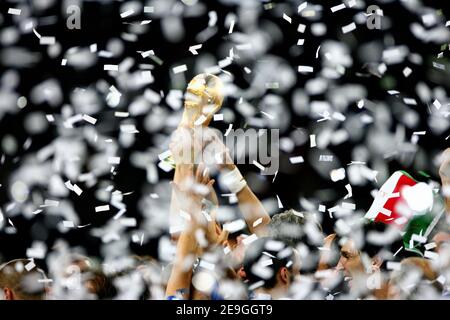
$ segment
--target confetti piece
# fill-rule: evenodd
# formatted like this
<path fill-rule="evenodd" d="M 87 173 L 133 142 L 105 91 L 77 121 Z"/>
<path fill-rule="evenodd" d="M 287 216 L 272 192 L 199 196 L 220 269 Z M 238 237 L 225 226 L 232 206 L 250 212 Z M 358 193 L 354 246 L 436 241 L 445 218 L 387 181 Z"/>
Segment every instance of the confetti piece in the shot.
<path fill-rule="evenodd" d="M 335 182 L 345 179 L 346 173 L 344 168 L 338 168 L 340 169 L 335 169 L 330 172 L 330 176 L 332 181 Z"/>
<path fill-rule="evenodd" d="M 233 127 L 232 123 L 231 125 L 230 123 L 229 126 L 226 131 L 224 135 L 225 137 L 228 136 L 231 131 Z"/>
<path fill-rule="evenodd" d="M 130 217 L 128 218 L 122 218 L 119 220 L 121 225 L 128 227 L 135 227 L 137 224 L 136 218 Z"/>
<path fill-rule="evenodd" d="M 350 210 L 354 210 L 356 209 L 356 205 L 354 203 L 342 202 L 341 207 L 342 205 L 342 208 Z"/>
<path fill-rule="evenodd" d="M 121 124 L 120 127 L 120 131 L 125 133 L 129 133 L 131 134 L 140 132 L 136 129 L 136 128 L 134 124 Z"/>
<path fill-rule="evenodd" d="M 319 45 L 316 51 L 315 58 L 317 59 L 319 57 L 319 53 L 321 46 Z"/>
<path fill-rule="evenodd" d="M 110 209 L 109 205 L 101 205 L 103 206 L 99 206 L 95 207 L 95 212 L 100 212 L 109 211 Z"/>
<path fill-rule="evenodd" d="M 126 11 L 120 14 L 121 19 L 122 18 L 125 18 L 133 14 L 134 14 L 135 11 L 132 9 L 127 11 Z"/>
<path fill-rule="evenodd" d="M 406 78 L 407 77 L 412 73 L 412 69 L 408 67 L 405 67 L 403 70 L 403 74 Z"/>
<path fill-rule="evenodd" d="M 435 252 L 429 251 L 425 251 L 424 256 L 424 257 L 429 259 L 432 260 L 438 260 L 439 258 L 439 254 Z"/>
<path fill-rule="evenodd" d="M 292 23 L 292 18 L 284 13 L 283 14 L 283 19 L 290 23 Z"/>
<path fill-rule="evenodd" d="M 333 13 L 343 9 L 345 9 L 345 7 L 346 7 L 344 3 L 337 5 L 330 8 Z"/>
<path fill-rule="evenodd" d="M 436 62 L 432 62 L 434 68 L 441 69 L 439 70 L 444 70 L 446 69 L 444 64 L 441 64 Z"/>
<path fill-rule="evenodd" d="M 347 194 L 344 198 L 344 199 L 351 198 L 352 196 L 352 188 L 350 184 L 348 184 L 344 187 L 346 188 L 348 193 Z"/>
<path fill-rule="evenodd" d="M 226 230 L 230 232 L 230 233 L 234 233 L 243 229 L 246 227 L 246 224 L 244 220 L 243 219 L 239 219 L 228 223 L 225 223 L 223 226 L 224 230 Z"/>
<path fill-rule="evenodd" d="M 120 157 L 108 157 L 108 164 L 112 164 L 116 165 L 120 164 Z"/>
<path fill-rule="evenodd" d="M 194 55 L 198 55 L 197 49 L 198 51 L 202 46 L 202 44 L 198 44 L 198 45 L 191 46 L 189 47 L 189 51 Z"/>
<path fill-rule="evenodd" d="M 214 114 L 213 120 L 216 121 L 223 121 L 224 117 L 223 119 L 223 114 Z"/>
<path fill-rule="evenodd" d="M 436 98 L 433 102 L 433 104 L 436 108 L 438 110 L 440 109 L 442 105 L 441 104 Z"/>
<path fill-rule="evenodd" d="M 343 33 L 345 34 L 350 32 L 356 29 L 356 24 L 353 22 L 349 24 L 344 26 L 341 28 Z"/>
<path fill-rule="evenodd" d="M 262 218 L 258 218 L 258 219 L 254 221 L 252 225 L 254 228 L 261 224 L 263 220 Z"/>
<path fill-rule="evenodd" d="M 15 15 L 20 15 L 21 13 L 21 9 L 11 8 L 8 9 L 8 14 Z"/>
<path fill-rule="evenodd" d="M 252 163 L 258 168 L 262 171 L 265 171 L 266 168 L 255 160 L 254 159 Z"/>
<path fill-rule="evenodd" d="M 298 6 L 298 13 L 302 12 L 307 6 L 308 4 L 306 1 L 302 3 Z"/>
<path fill-rule="evenodd" d="M 203 124 L 208 118 L 204 115 L 203 114 L 196 120 L 195 120 L 194 124 L 195 126 L 199 126 Z"/>
<path fill-rule="evenodd" d="M 340 206 L 335 206 L 333 207 L 332 207 L 327 210 L 329 213 L 329 217 L 332 218 L 333 218 L 333 215 L 332 214 L 337 211 L 338 211 L 339 207 Z"/>
<path fill-rule="evenodd" d="M 115 117 L 124 118 L 128 117 L 129 116 L 129 112 L 117 112 L 117 111 L 114 113 Z"/>
<path fill-rule="evenodd" d="M 404 103 L 408 105 L 417 105 L 417 101 L 413 98 L 405 98 L 407 97 L 403 98 Z"/>
<path fill-rule="evenodd" d="M 235 19 L 231 20 L 229 29 L 228 34 L 234 33 L 233 32 L 234 27 L 235 23 L 235 20 L 233 20 Z"/>
<path fill-rule="evenodd" d="M 78 185 L 74 184 L 73 187 L 73 191 L 79 196 L 81 195 L 83 191 Z"/>
<path fill-rule="evenodd" d="M 63 223 L 63 227 L 68 228 L 74 228 L 75 226 L 73 222 L 74 221 L 70 221 L 64 220 Z"/>
<path fill-rule="evenodd" d="M 94 125 L 95 125 L 95 124 L 97 121 L 98 120 L 86 114 L 83 114 L 82 119 L 89 123 L 90 123 Z"/>
<path fill-rule="evenodd" d="M 43 45 L 54 45 L 56 41 L 55 37 L 41 37 L 40 40 L 40 44 Z"/>
<path fill-rule="evenodd" d="M 182 65 L 175 67 L 172 69 L 174 74 L 182 73 L 183 72 L 187 71 L 187 67 L 184 63 L 184 65 Z"/>
<path fill-rule="evenodd" d="M 107 71 L 117 71 L 119 70 L 119 66 L 118 65 L 106 64 L 104 66 L 104 70 Z"/>
<path fill-rule="evenodd" d="M 159 160 L 163 161 L 164 160 L 168 158 L 172 155 L 170 150 L 167 150 L 163 152 L 158 155 Z"/>
<path fill-rule="evenodd" d="M 242 243 L 247 246 L 259 238 L 257 236 L 256 234 L 251 234 L 251 235 L 242 240 Z"/>
<path fill-rule="evenodd" d="M 310 135 L 310 146 L 311 148 L 316 147 L 316 136 L 314 135 Z"/>
<path fill-rule="evenodd" d="M 302 46 L 304 44 L 305 40 L 306 39 L 298 39 L 297 44 L 298 45 Z"/>
<path fill-rule="evenodd" d="M 282 203 L 278 195 L 276 195 L 277 198 L 278 208 L 282 209 L 283 208 L 284 208 Z"/>
<path fill-rule="evenodd" d="M 26 272 L 27 270 L 28 272 L 32 270 L 32 269 L 36 267 L 36 266 L 33 260 L 30 261 L 30 262 L 25 265 Z"/>
<path fill-rule="evenodd" d="M 401 270 L 401 264 L 397 262 L 388 261 L 386 267 L 389 270 Z"/>
<path fill-rule="evenodd" d="M 311 66 L 298 66 L 298 72 L 302 73 L 306 73 L 313 72 L 313 67 Z"/>
<path fill-rule="evenodd" d="M 152 6 L 144 6 L 144 13 L 153 13 L 154 11 L 154 7 Z"/>
<path fill-rule="evenodd" d="M 436 248 L 437 246 L 435 242 L 432 242 L 427 244 L 423 247 L 427 250 L 430 250 Z"/>
<path fill-rule="evenodd" d="M 326 206 L 321 204 L 320 204 L 318 208 L 318 211 L 321 212 L 326 212 Z"/>
<path fill-rule="evenodd" d="M 295 157 L 291 157 L 289 158 L 290 162 L 290 163 L 294 164 L 303 163 L 304 161 L 303 157 L 302 156 L 299 156 Z"/>
<path fill-rule="evenodd" d="M 304 33 L 306 29 L 306 25 L 302 24 L 299 24 L 298 28 L 297 29 L 298 32 L 300 33 Z"/>

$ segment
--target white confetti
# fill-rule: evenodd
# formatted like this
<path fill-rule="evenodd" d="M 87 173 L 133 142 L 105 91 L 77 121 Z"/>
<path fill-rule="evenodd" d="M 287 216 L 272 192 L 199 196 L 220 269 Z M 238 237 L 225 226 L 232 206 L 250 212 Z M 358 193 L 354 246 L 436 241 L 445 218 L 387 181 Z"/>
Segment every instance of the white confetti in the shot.
<path fill-rule="evenodd" d="M 194 55 L 198 55 L 197 49 L 198 50 L 202 48 L 202 44 L 197 44 L 199 45 L 194 45 L 189 47 L 189 51 Z"/>
<path fill-rule="evenodd" d="M 95 212 L 100 212 L 109 211 L 110 209 L 109 205 L 101 205 L 103 206 L 99 206 L 95 207 Z"/>
<path fill-rule="evenodd" d="M 247 246 L 258 239 L 257 235 L 255 234 L 253 234 L 249 236 L 242 240 L 242 243 Z"/>
<path fill-rule="evenodd" d="M 43 45 L 53 45 L 57 42 L 56 41 L 55 37 L 41 37 L 40 40 L 40 44 Z"/>
<path fill-rule="evenodd" d="M 125 18 L 133 14 L 134 14 L 135 11 L 131 9 L 131 10 L 126 11 L 120 14 L 121 19 L 122 18 Z"/>
<path fill-rule="evenodd" d="M 175 67 L 172 69 L 174 74 L 182 73 L 183 72 L 187 71 L 187 67 L 184 63 L 184 65 L 182 65 Z"/>
<path fill-rule="evenodd" d="M 33 260 L 30 261 L 30 262 L 25 265 L 25 269 L 29 272 L 30 271 L 34 268 L 36 267 L 36 266 Z"/>
<path fill-rule="evenodd" d="M 98 120 L 86 114 L 83 114 L 82 119 L 89 123 L 90 123 L 94 125 L 95 125 L 95 124 L 97 121 Z"/>
<path fill-rule="evenodd" d="M 259 218 L 253 222 L 252 226 L 255 227 L 261 224 L 263 220 L 262 218 Z"/>
<path fill-rule="evenodd" d="M 21 13 L 21 9 L 11 8 L 8 9 L 8 14 L 15 15 L 20 15 Z"/>
<path fill-rule="evenodd" d="M 281 208 L 285 208 L 284 207 L 278 195 L 276 195 L 277 198 L 278 208 L 283 209 Z"/>
<path fill-rule="evenodd" d="M 231 20 L 229 29 L 228 34 L 234 33 L 233 32 L 234 27 L 235 23 L 235 20 L 233 20 L 235 19 Z"/>
<path fill-rule="evenodd" d="M 342 27 L 342 32 L 345 34 L 350 32 L 356 29 L 356 24 L 353 22 L 349 24 Z"/>
<path fill-rule="evenodd" d="M 104 70 L 107 71 L 117 71 L 119 70 L 119 66 L 118 65 L 106 64 L 104 66 Z"/>
<path fill-rule="evenodd" d="M 440 109 L 442 105 L 441 104 L 436 98 L 433 102 L 433 104 L 436 108 L 438 110 Z"/>
<path fill-rule="evenodd" d="M 284 13 L 283 14 L 283 19 L 290 23 L 292 23 L 292 18 Z"/>
<path fill-rule="evenodd" d="M 344 168 L 338 168 L 340 169 L 335 169 L 330 172 L 330 176 L 332 181 L 334 182 L 339 181 L 345 179 L 346 173 Z"/>
<path fill-rule="evenodd" d="M 254 165 L 262 171 L 265 171 L 266 168 L 265 167 L 255 160 L 253 160 L 253 165 Z"/>
<path fill-rule="evenodd" d="M 408 67 L 405 67 L 403 70 L 403 74 L 406 78 L 407 77 L 412 73 L 412 69 Z"/>
<path fill-rule="evenodd" d="M 307 6 L 308 4 L 306 1 L 302 3 L 298 6 L 298 13 L 302 12 Z"/>
<path fill-rule="evenodd" d="M 108 157 L 108 164 L 112 164 L 116 165 L 120 164 L 120 157 Z"/>
<path fill-rule="evenodd" d="M 298 72 L 303 73 L 308 73 L 313 72 L 313 67 L 311 66 L 304 66 L 300 65 L 302 66 L 298 66 Z"/>
<path fill-rule="evenodd" d="M 316 135 L 310 135 L 310 147 L 312 148 L 317 146 L 316 143 Z"/>
<path fill-rule="evenodd" d="M 290 163 L 294 164 L 303 163 L 304 161 L 303 157 L 302 156 L 299 156 L 295 157 L 291 157 L 289 158 L 290 162 Z"/>
<path fill-rule="evenodd" d="M 435 252 L 431 251 L 425 251 L 424 256 L 426 258 L 433 260 L 438 260 L 439 258 L 439 254 Z"/>
<path fill-rule="evenodd" d="M 333 13 L 343 9 L 345 9 L 345 7 L 346 7 L 344 3 L 331 7 L 331 10 Z"/>

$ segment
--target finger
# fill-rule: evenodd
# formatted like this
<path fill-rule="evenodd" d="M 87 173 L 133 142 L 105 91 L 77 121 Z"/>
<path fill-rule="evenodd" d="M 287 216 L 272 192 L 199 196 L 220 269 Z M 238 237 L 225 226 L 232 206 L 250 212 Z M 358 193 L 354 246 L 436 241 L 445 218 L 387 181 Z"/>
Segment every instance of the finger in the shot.
<path fill-rule="evenodd" d="M 208 185 L 207 184 L 209 183 L 210 179 L 209 173 L 209 169 L 210 168 L 206 167 L 205 168 L 203 171 L 203 175 L 202 184 Z"/>
<path fill-rule="evenodd" d="M 204 164 L 200 163 L 197 168 L 195 176 L 196 182 L 197 182 L 201 183 L 203 174 L 203 169 L 204 171 L 203 165 Z"/>
<path fill-rule="evenodd" d="M 229 235 L 229 231 L 224 229 L 223 229 L 218 238 L 217 241 L 219 244 L 223 244 L 228 238 Z"/>
<path fill-rule="evenodd" d="M 213 179 L 209 180 L 209 182 L 207 184 L 208 187 L 212 187 L 215 182 L 215 179 Z"/>

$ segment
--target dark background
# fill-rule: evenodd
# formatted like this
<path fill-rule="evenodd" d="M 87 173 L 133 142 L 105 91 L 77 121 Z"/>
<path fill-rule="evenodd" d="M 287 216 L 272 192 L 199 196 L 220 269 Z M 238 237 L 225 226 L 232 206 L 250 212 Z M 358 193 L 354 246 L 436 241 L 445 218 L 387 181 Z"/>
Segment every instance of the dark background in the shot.
<path fill-rule="evenodd" d="M 353 65 L 337 83 L 360 83 L 368 89 L 367 100 L 389 102 L 392 98 L 385 92 L 390 89 L 398 90 L 405 96 L 416 98 L 415 85 L 419 80 L 433 86 L 440 85 L 448 91 L 450 84 L 448 73 L 433 79 L 429 76 L 433 59 L 441 50 L 441 45 L 425 44 L 413 37 L 409 30 L 411 22 L 417 21 L 417 17 L 403 8 L 398 1 L 380 4 L 385 14 L 392 18 L 393 26 L 388 32 L 398 44 L 406 44 L 411 50 L 420 54 L 424 58 L 423 66 L 414 66 L 412 75 L 406 79 L 402 75 L 402 70 L 408 63 L 391 66 L 382 79 L 373 76 L 359 77 L 357 73 L 364 72 L 365 67 L 357 57 L 356 50 L 352 49 Z M 295 45 L 299 37 L 296 27 L 299 23 L 310 24 L 307 20 L 295 14 L 291 14 L 293 21 L 292 26 L 271 10 L 262 10 L 260 18 L 278 24 L 283 32 L 283 41 L 275 43 L 268 52 L 288 60 L 294 69 L 299 65 L 313 65 L 316 71 L 321 66 L 315 55 L 318 46 L 325 39 L 357 42 L 355 48 L 369 41 L 385 38 L 387 31 L 371 30 L 360 26 L 350 34 L 343 35 L 340 28 L 350 22 L 356 11 L 347 8 L 334 14 L 328 9 L 342 1 L 325 1 L 322 21 L 328 25 L 327 33 L 321 37 L 312 36 L 308 27 L 303 37 L 308 40 L 302 54 L 297 56 L 290 54 L 290 48 Z M 148 32 L 139 36 L 138 42 L 126 42 L 124 56 L 133 56 L 137 62 L 151 63 L 135 51 L 152 49 L 165 61 L 161 66 L 154 64 L 153 75 L 156 81 L 148 86 L 157 92 L 161 90 L 166 93 L 174 87 L 170 75 L 172 66 L 187 63 L 186 80 L 194 76 L 190 67 L 196 58 L 188 50 L 189 46 L 196 44 L 195 36 L 207 27 L 209 18 L 207 14 L 200 17 L 184 18 L 185 36 L 180 43 L 172 43 L 163 38 L 159 19 L 153 17 Z M 67 30 L 60 2 L 39 13 L 40 17 L 57 16 L 57 23 L 39 28 L 41 34 L 55 36 L 63 47 L 62 52 L 73 46 L 87 46 L 96 42 L 99 49 L 104 48 L 108 40 L 119 35 L 125 27 L 120 16 L 120 2 L 97 2 L 91 1 L 83 3 L 81 30 Z M 304 155 L 309 151 L 309 142 L 295 148 L 292 154 L 280 153 L 281 168 L 276 180 L 268 189 L 257 194 L 263 199 L 278 195 L 286 208 L 302 209 L 298 198 L 321 198 L 317 191 L 331 189 L 337 194 L 330 202 L 319 202 L 332 207 L 336 199 L 344 197 L 346 180 L 335 183 L 322 177 L 306 162 L 293 168 L 289 163 L 289 156 Z M 71 90 L 76 87 L 89 86 L 101 78 L 114 82 L 103 69 L 103 64 L 116 64 L 123 60 L 100 58 L 95 66 L 86 70 L 77 71 L 70 67 L 62 67 L 60 58 L 54 59 L 45 54 L 45 47 L 38 44 L 35 34 L 22 35 L 17 45 L 42 54 L 42 59 L 32 67 L 19 68 L 20 84 L 17 90 L 21 95 L 27 96 L 33 86 L 49 78 L 57 78 L 64 91 L 64 103 L 68 103 Z M 140 218 L 137 202 L 145 191 L 138 187 L 146 184 L 145 171 L 131 165 L 127 160 L 133 150 L 145 150 L 156 143 L 154 137 L 139 126 L 141 121 L 137 121 L 140 133 L 132 148 L 120 150 L 122 161 L 115 176 L 109 176 L 120 190 L 135 192 L 125 198 L 128 215 Z M 0 231 L 0 251 L 4 261 L 23 256 L 33 239 L 31 230 L 37 226 L 45 228 L 45 219 L 59 219 L 39 215 L 29 220 L 20 216 L 11 218 L 18 232 L 12 235 Z M 6 157 L 0 168 L 0 205 L 4 208 L 11 198 L 7 190 L 11 172 L 21 164 L 21 159 L 27 154 L 35 152 L 52 141 L 58 133 L 51 125 L 46 132 L 32 137 L 31 148 L 19 152 L 13 157 Z M 5 114 L 0 123 L 0 138 L 9 133 L 15 136 L 20 147 L 28 138 L 23 121 L 28 109 L 41 110 L 47 113 L 57 113 L 55 109 L 45 104 L 33 105 L 27 107 L 14 114 Z M 111 218 L 110 214 L 92 214 L 95 201 L 94 190 L 83 186 L 84 193 L 79 198 L 71 192 L 70 197 L 83 225 L 91 223 L 92 227 L 101 226 Z M 237 7 L 214 1 L 204 1 L 208 11 L 213 10 L 218 13 L 218 32 L 204 43 L 200 51 L 215 54 L 219 46 L 227 36 L 228 28 L 223 26 L 226 13 L 236 12 Z M 90 255 L 98 255 L 101 242 L 85 228 L 71 231 L 62 236 L 75 246 L 79 245 L 85 248 Z M 437 137 L 429 134 L 420 138 L 420 147 L 431 156 L 427 172 L 433 179 L 437 180 L 436 168 L 430 163 L 432 154 L 447 147 L 449 142 L 444 139 L 449 134 L 447 129 L 447 133 Z M 355 143 L 350 140 L 339 145 L 328 147 L 344 165 L 351 162 Z M 374 186 L 353 187 L 353 197 L 358 207 L 367 210 L 372 200 L 370 193 Z M 391 172 L 400 169 L 409 171 L 416 179 L 428 180 L 418 172 L 413 162 L 406 166 L 393 157 L 386 160 Z M 315 127 L 314 121 L 291 111 L 292 119 L 289 132 L 302 128 L 309 130 Z M 427 130 L 428 107 L 420 104 L 414 107 L 421 117 L 420 125 L 414 130 L 406 129 L 409 137 L 413 131 Z M 224 68 L 235 76 L 234 83 L 243 89 L 249 86 L 240 67 L 234 65 Z M 0 10 L 3 20 L 0 28 L 13 25 L 12 16 L 7 14 L 8 7 L 13 7 L 17 2 L 1 1 Z M 157 238 L 145 243 L 143 247 L 132 245 L 132 249 L 139 254 L 149 253 L 156 255 Z M 303 87 L 307 79 L 314 78 L 315 73 L 297 78 L 296 85 L 282 96 L 290 106 L 293 89 Z M 47 229 L 42 238 L 49 247 L 62 235 L 55 229 Z M 449 8 L 446 1 L 426 1 L 430 6 L 441 10 L 445 17 L 450 17 Z M 100 122 L 109 120 L 115 111 L 106 107 L 96 117 Z M 117 134 L 119 126 L 111 125 L 115 129 L 96 127 L 99 132 L 113 136 Z M 333 221 L 324 213 L 324 230 L 332 233 Z M 243 127 L 246 121 L 236 113 L 235 127 Z M 258 171 L 254 166 L 241 165 L 241 172 Z M 232 108 L 236 100 L 228 97 L 223 104 Z M 171 179 L 171 173 L 167 174 L 159 170 L 160 179 Z M 124 94 L 123 99 L 131 99 L 142 92 Z M 132 18 L 136 21 L 149 18 L 143 14 Z M 1 63 L 0 74 L 11 68 Z M 359 112 L 356 104 L 348 107 L 353 112 Z M 224 131 L 228 124 L 213 125 Z M 393 117 L 392 132 L 398 121 Z M 390 87 L 387 80 L 392 80 L 395 84 Z M 448 58 L 448 47 L 443 51 Z M 235 32 L 239 30 L 239 25 L 235 24 Z M 298 3 L 291 2 L 296 9 Z M 314 97 L 320 100 L 324 97 Z"/>

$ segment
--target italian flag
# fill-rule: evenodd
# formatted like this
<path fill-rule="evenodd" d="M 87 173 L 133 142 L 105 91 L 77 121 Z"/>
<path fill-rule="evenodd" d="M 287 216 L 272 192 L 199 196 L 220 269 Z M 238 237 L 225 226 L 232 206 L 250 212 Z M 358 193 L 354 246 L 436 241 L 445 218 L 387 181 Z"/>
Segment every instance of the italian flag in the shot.
<path fill-rule="evenodd" d="M 417 181 L 407 173 L 403 171 L 397 171 L 383 184 L 375 197 L 374 201 L 364 217 L 373 221 L 391 225 L 397 228 L 402 235 L 405 250 L 415 252 L 422 255 L 423 245 L 430 241 L 427 238 L 439 219 L 443 211 L 438 214 L 434 212 L 433 208 L 440 199 L 438 194 L 429 186 L 426 183 Z"/>

